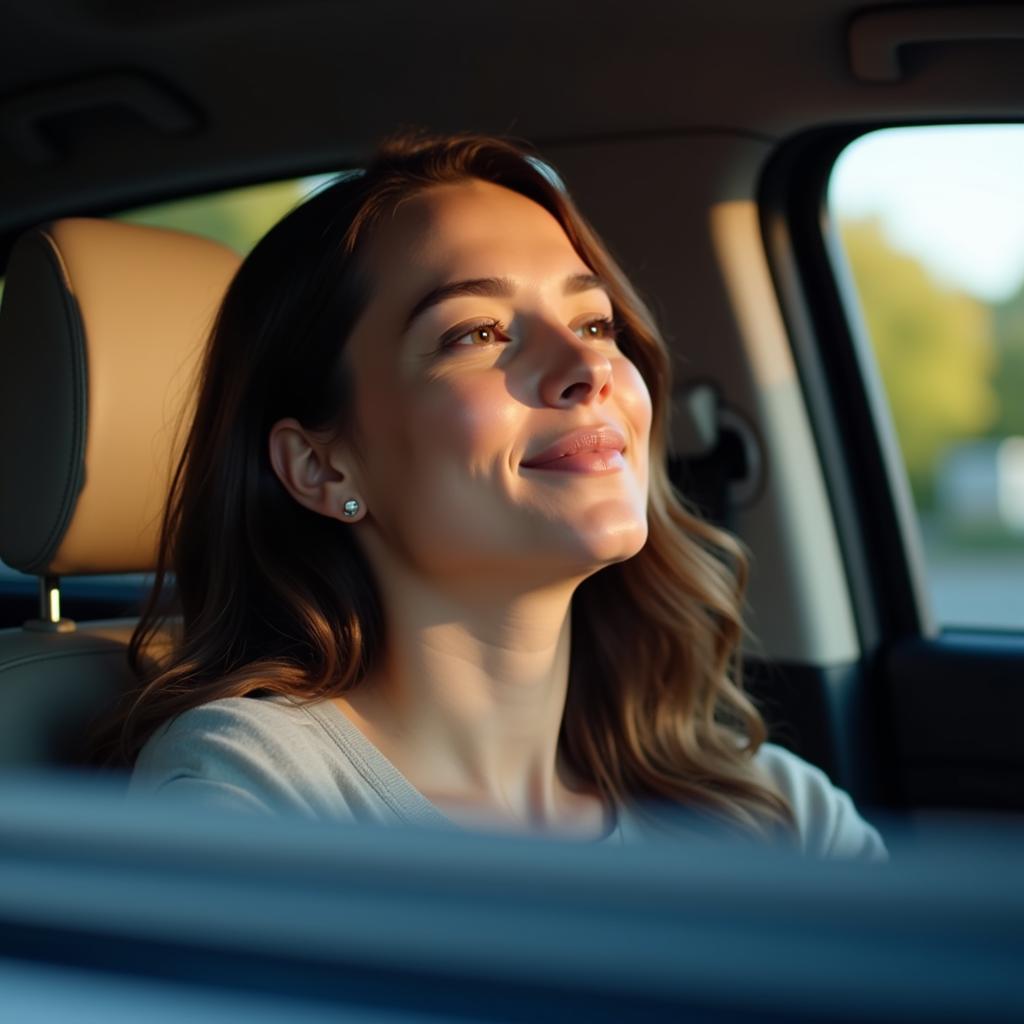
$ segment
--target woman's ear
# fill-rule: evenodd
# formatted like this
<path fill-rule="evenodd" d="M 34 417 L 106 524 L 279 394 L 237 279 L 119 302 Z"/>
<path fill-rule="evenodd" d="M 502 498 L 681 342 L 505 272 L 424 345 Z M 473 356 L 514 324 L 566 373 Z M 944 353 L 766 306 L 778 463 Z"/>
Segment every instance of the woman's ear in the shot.
<path fill-rule="evenodd" d="M 351 473 L 346 474 L 337 452 L 332 452 L 330 446 L 305 428 L 295 418 L 285 418 L 274 424 L 269 433 L 269 455 L 272 468 L 286 490 L 300 504 L 319 514 L 351 522 L 361 519 L 365 513 L 365 501 L 356 491 Z"/>

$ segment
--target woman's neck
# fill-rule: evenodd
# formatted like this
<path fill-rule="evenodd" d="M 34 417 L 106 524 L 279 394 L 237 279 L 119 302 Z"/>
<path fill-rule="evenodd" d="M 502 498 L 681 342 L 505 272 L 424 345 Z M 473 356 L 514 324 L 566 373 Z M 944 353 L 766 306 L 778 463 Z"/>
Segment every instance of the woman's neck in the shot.
<path fill-rule="evenodd" d="M 565 704 L 569 670 L 571 589 L 566 585 L 486 603 L 479 594 L 461 594 L 406 586 L 387 594 L 386 657 L 356 689 L 335 703 L 425 796 L 446 807 L 462 806 L 536 827 L 563 821 L 580 811 L 579 798 L 559 756 L 558 741 Z"/>

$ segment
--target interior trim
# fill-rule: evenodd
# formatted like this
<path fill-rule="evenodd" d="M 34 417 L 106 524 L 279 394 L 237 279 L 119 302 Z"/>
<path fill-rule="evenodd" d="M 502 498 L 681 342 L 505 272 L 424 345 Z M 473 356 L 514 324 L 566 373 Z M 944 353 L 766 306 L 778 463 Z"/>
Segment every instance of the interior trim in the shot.
<path fill-rule="evenodd" d="M 924 7 L 872 10 L 855 16 L 849 27 L 849 58 L 852 72 L 861 82 L 878 83 L 899 81 L 905 74 L 900 59 L 900 51 L 911 45 L 975 41 L 1024 40 L 1024 9 L 1015 5 L 972 5 L 951 7 Z"/>

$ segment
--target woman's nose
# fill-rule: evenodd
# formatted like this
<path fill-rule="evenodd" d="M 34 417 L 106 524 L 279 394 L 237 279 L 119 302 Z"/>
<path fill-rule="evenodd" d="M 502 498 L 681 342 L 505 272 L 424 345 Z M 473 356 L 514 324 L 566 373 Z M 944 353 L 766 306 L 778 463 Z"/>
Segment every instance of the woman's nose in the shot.
<path fill-rule="evenodd" d="M 546 405 L 560 407 L 604 402 L 610 395 L 612 390 L 612 364 L 607 355 L 595 348 L 593 343 L 580 338 L 569 328 L 558 325 L 542 331 L 543 337 L 537 339 L 538 347 L 542 348 L 544 361 L 539 384 L 540 398 Z"/>

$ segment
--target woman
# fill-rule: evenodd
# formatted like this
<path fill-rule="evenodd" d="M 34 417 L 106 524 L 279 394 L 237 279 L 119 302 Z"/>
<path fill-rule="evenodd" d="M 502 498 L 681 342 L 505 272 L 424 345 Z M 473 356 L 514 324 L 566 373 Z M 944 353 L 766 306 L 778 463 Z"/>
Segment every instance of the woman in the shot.
<path fill-rule="evenodd" d="M 320 816 L 536 831 L 586 839 L 630 839 L 656 827 L 655 807 L 684 808 L 747 833 L 796 835 L 804 849 L 823 854 L 882 856 L 881 840 L 818 770 L 766 743 L 763 721 L 736 682 L 744 560 L 735 540 L 689 514 L 671 490 L 664 466 L 670 360 L 651 316 L 571 201 L 526 149 L 489 136 L 405 136 L 386 142 L 366 172 L 343 177 L 285 217 L 249 255 L 227 293 L 206 356 L 196 414 L 175 479 L 164 525 L 160 579 L 173 570 L 182 635 L 133 705 L 122 732 L 128 754 L 140 749 L 132 789 L 189 793 L 226 805 Z M 134 637 L 133 656 L 141 667 L 163 622 L 155 599 Z"/>

